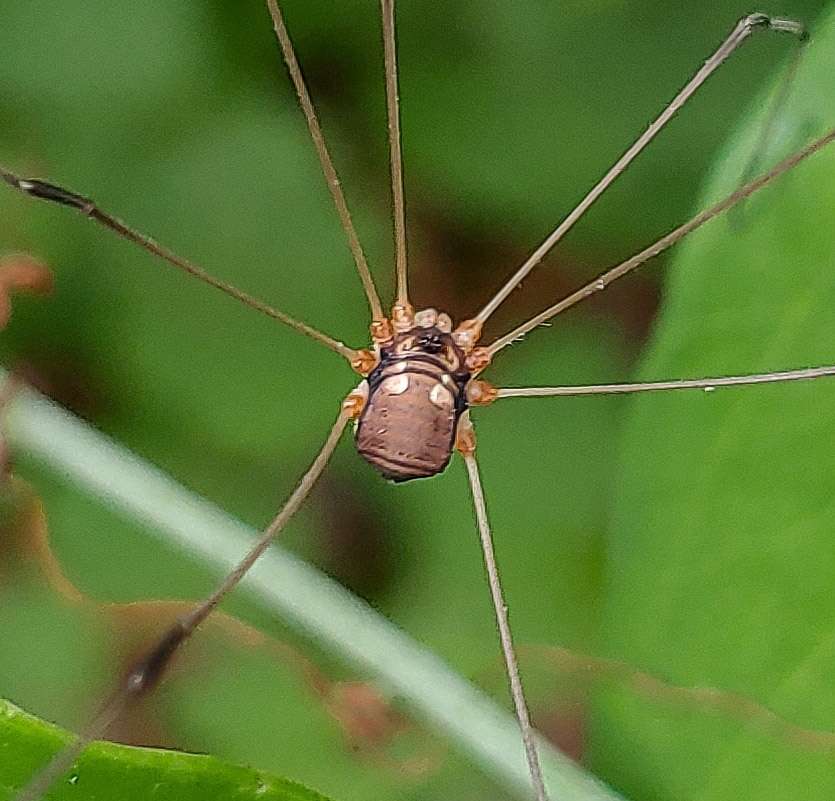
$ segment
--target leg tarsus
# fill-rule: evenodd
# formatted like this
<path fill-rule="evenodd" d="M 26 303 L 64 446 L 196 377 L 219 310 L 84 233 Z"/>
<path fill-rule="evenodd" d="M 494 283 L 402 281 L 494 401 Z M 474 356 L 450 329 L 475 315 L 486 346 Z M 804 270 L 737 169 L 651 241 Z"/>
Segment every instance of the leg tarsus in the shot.
<path fill-rule="evenodd" d="M 788 33 L 799 37 L 802 42 L 809 38 L 809 33 L 805 26 L 801 23 L 792 19 L 780 17 L 775 17 L 762 12 L 755 12 L 742 19 L 742 23 L 752 28 L 757 27 L 766 27 L 774 31 Z"/>

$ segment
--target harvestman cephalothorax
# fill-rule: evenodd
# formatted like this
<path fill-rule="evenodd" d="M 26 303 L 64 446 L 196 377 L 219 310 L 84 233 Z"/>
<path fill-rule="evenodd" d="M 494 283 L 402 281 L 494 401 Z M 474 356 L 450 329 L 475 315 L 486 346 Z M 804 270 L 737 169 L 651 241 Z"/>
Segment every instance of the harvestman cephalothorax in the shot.
<path fill-rule="evenodd" d="M 325 443 L 297 487 L 255 545 L 209 597 L 173 625 L 135 665 L 74 744 L 57 755 L 18 796 L 19 801 L 37 800 L 92 739 L 101 737 L 127 707 L 154 689 L 162 678 L 173 656 L 233 589 L 297 511 L 323 471 L 348 424 L 354 421 L 357 449 L 361 456 L 388 479 L 399 482 L 431 477 L 443 471 L 455 450 L 463 458 L 467 472 L 510 686 L 536 799 L 547 799 L 512 640 L 496 562 L 476 454 L 475 436 L 468 409 L 507 397 L 577 395 L 693 389 L 787 381 L 835 375 L 833 366 L 734 376 L 668 380 L 639 384 L 513 388 L 497 388 L 479 377 L 507 345 L 656 256 L 705 223 L 732 208 L 834 140 L 835 129 L 811 143 L 656 242 L 492 342 L 481 344 L 481 329 L 494 312 L 717 69 L 741 44 L 758 31 L 777 31 L 804 38 L 803 28 L 791 20 L 752 14 L 739 21 L 722 44 L 668 106 L 476 315 L 455 326 L 447 314 L 432 309 L 414 310 L 409 295 L 396 53 L 394 0 L 381 0 L 396 254 L 396 299 L 389 315 L 384 311 L 276 0 L 267 0 L 268 9 L 370 308 L 371 347 L 357 350 L 224 282 L 127 225 L 88 198 L 54 184 L 21 176 L 0 166 L 0 177 L 12 188 L 32 197 L 70 207 L 165 261 L 321 344 L 350 363 L 363 380 L 346 398 Z"/>

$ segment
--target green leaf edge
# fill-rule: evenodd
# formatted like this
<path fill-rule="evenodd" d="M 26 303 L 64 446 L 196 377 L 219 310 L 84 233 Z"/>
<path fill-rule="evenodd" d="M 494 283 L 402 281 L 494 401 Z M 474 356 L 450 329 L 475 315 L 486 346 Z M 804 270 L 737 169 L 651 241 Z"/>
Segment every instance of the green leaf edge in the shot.
<path fill-rule="evenodd" d="M 110 796 L 121 798 L 153 796 L 157 800 L 186 798 L 197 792 L 202 798 L 219 797 L 230 800 L 257 798 L 266 801 L 329 801 L 326 797 L 294 781 L 268 773 L 228 763 L 210 755 L 195 754 L 163 749 L 129 746 L 97 741 L 89 746 L 78 760 L 69 777 L 61 779 L 49 794 L 49 799 L 71 797 L 77 801 L 101 797 L 100 790 L 104 783 Z M 5 699 L 0 699 L 0 752 L 4 755 L 0 768 L 0 796 L 9 797 L 38 765 L 73 740 L 71 734 L 26 712 Z"/>

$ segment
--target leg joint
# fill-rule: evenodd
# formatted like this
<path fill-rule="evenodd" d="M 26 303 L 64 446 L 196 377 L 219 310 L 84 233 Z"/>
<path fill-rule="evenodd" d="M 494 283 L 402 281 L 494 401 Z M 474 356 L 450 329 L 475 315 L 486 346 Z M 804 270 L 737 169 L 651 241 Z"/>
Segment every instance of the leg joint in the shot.
<path fill-rule="evenodd" d="M 135 665 L 128 675 L 125 684 L 125 689 L 128 695 L 133 698 L 138 698 L 154 689 L 162 678 L 172 658 L 180 646 L 191 633 L 190 627 L 182 621 L 176 621 L 166 632 L 154 648 Z"/>

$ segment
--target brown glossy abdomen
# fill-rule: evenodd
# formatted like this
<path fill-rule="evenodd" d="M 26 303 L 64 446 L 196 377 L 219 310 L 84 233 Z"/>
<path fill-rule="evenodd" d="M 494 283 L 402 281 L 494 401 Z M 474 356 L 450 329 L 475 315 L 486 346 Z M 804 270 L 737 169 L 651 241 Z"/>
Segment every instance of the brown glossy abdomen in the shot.
<path fill-rule="evenodd" d="M 449 462 L 453 447 L 458 416 L 455 395 L 458 388 L 448 380 L 444 383 L 441 371 L 413 372 L 404 370 L 386 376 L 370 394 L 356 431 L 357 450 L 364 458 L 387 478 L 398 481 L 429 477 L 443 471 Z"/>

